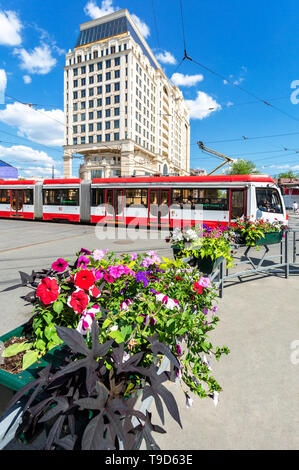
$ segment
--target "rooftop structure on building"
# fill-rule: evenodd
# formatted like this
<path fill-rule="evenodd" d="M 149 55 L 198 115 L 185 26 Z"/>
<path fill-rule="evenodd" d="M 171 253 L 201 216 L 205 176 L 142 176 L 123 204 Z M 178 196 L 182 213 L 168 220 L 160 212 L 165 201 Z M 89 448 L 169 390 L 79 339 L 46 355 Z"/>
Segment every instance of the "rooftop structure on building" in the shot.
<path fill-rule="evenodd" d="M 17 179 L 18 177 L 18 169 L 9 164 L 1 160 L 0 161 L 0 179 Z"/>
<path fill-rule="evenodd" d="M 181 91 L 169 81 L 127 10 L 122 10 L 80 25 L 80 33 L 74 50 L 66 54 L 66 65 L 64 69 L 64 103 L 66 118 L 64 156 L 64 178 L 72 177 L 72 155 L 80 153 L 84 158 L 84 162 L 80 167 L 80 178 L 87 179 L 98 177 L 144 175 L 185 175 L 189 174 L 190 148 L 190 135 L 189 112 Z"/>

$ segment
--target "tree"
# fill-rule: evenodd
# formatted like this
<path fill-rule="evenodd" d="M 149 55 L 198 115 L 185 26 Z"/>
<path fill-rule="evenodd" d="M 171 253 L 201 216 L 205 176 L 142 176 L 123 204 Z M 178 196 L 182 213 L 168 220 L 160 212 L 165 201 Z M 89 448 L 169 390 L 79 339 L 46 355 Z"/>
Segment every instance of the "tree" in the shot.
<path fill-rule="evenodd" d="M 277 175 L 276 178 L 280 179 L 280 178 L 297 179 L 298 177 L 299 176 L 292 171 L 294 170 L 290 170 L 286 172 L 283 172 Z"/>
<path fill-rule="evenodd" d="M 256 174 L 260 173 L 257 169 L 255 163 L 249 160 L 239 159 L 237 160 L 236 160 L 231 164 L 229 169 L 227 173 L 229 175 L 241 175 L 252 174 Z"/>

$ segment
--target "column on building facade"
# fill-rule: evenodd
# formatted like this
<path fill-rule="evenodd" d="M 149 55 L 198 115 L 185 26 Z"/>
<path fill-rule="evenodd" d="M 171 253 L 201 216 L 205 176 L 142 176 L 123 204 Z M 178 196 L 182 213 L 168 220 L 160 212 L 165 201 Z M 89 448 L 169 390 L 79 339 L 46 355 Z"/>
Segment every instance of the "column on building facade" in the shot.
<path fill-rule="evenodd" d="M 72 176 L 72 152 L 66 151 L 64 153 L 63 160 L 64 164 L 63 171 L 63 177 L 66 178 L 71 178 Z"/>
<path fill-rule="evenodd" d="M 126 143 L 121 146 L 121 176 L 132 176 L 134 172 L 135 165 L 135 161 L 134 144 L 131 142 L 127 143 Z"/>

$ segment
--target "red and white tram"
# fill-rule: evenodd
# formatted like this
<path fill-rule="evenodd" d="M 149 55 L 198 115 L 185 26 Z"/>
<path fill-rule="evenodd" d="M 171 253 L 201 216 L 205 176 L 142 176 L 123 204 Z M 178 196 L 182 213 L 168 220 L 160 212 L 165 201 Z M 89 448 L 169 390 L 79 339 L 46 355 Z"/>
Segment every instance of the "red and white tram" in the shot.
<path fill-rule="evenodd" d="M 272 178 L 266 175 L 212 175 L 210 176 L 162 177 L 142 177 L 95 179 L 91 181 L 82 181 L 78 179 L 45 180 L 37 183 L 33 181 L 0 181 L 0 217 L 28 218 L 47 221 L 61 219 L 79 223 L 94 223 L 141 226 L 173 228 L 179 226 L 193 225 L 202 222 L 213 227 L 219 223 L 226 225 L 232 224 L 237 217 L 249 217 L 253 220 L 260 218 L 271 221 L 279 220 L 286 224 L 288 218 L 280 191 Z"/>

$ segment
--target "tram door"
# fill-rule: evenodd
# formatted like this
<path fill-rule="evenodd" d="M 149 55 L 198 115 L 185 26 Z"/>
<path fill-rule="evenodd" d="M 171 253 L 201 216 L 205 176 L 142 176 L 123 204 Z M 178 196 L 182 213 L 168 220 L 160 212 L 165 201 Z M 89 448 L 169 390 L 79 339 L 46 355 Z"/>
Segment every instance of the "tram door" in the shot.
<path fill-rule="evenodd" d="M 108 189 L 106 193 L 106 221 L 108 221 L 120 223 L 124 223 L 124 193 L 123 189 Z"/>
<path fill-rule="evenodd" d="M 17 189 L 13 189 L 11 190 L 10 199 L 10 214 L 13 216 L 22 216 L 23 214 L 23 190 Z"/>
<path fill-rule="evenodd" d="M 238 218 L 246 216 L 246 191 L 243 189 L 231 189 L 230 192 L 230 222 L 232 222 Z"/>
<path fill-rule="evenodd" d="M 169 209 L 170 199 L 170 189 L 149 189 L 149 222 L 151 226 L 162 226 L 169 227 L 169 219 L 170 213 Z"/>

